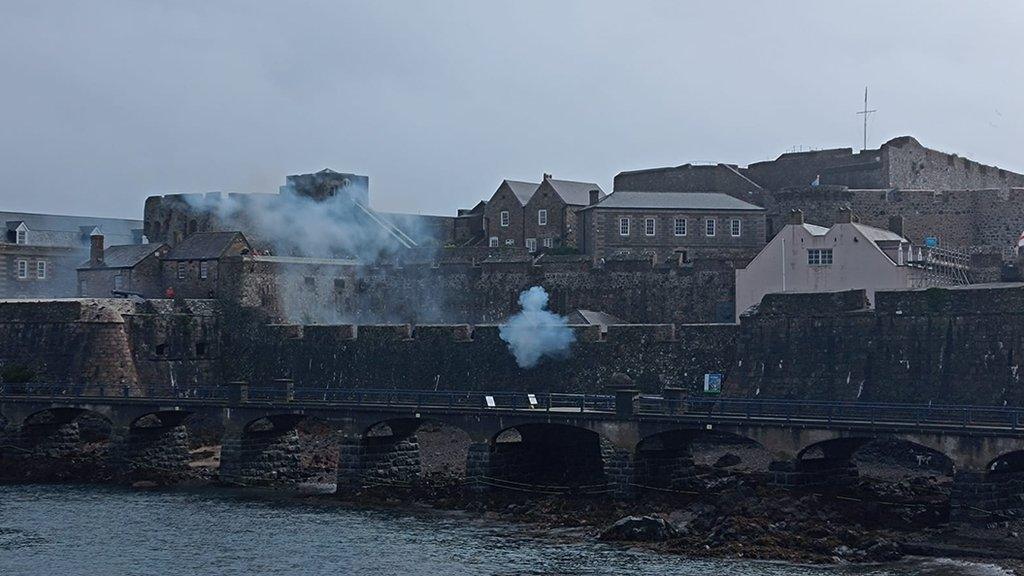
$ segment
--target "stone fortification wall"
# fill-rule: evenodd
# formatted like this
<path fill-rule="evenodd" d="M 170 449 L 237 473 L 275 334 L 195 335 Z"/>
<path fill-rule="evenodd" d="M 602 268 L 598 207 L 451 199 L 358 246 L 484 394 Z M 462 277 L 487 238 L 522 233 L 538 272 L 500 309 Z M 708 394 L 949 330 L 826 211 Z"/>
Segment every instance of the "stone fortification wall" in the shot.
<path fill-rule="evenodd" d="M 550 309 L 563 315 L 578 309 L 603 311 L 631 323 L 687 323 L 731 321 L 735 291 L 735 268 L 746 264 L 747 259 L 712 261 L 699 260 L 681 265 L 653 265 L 651 261 L 611 262 L 596 268 L 588 261 L 566 261 L 535 265 L 530 261 L 430 264 L 398 266 L 347 266 L 291 267 L 255 262 L 240 262 L 225 272 L 243 304 L 262 307 L 279 321 L 301 323 L 499 323 L 519 310 L 518 294 L 533 286 L 543 286 L 550 295 Z"/>
<path fill-rule="evenodd" d="M 242 335 L 235 330 L 224 345 L 225 371 L 232 378 L 247 380 L 257 386 L 268 386 L 277 378 L 294 379 L 296 388 L 363 389 L 494 390 L 545 392 L 603 392 L 613 372 L 627 373 L 644 391 L 655 392 L 668 385 L 696 389 L 706 372 L 721 372 L 732 365 L 737 325 L 637 325 L 609 326 L 604 335 L 598 326 L 575 327 L 577 340 L 568 359 L 545 361 L 533 369 L 519 368 L 495 326 L 443 325 L 296 326 L 276 325 Z"/>
<path fill-rule="evenodd" d="M 876 309 L 867 311 L 862 307 L 863 292 L 790 296 L 768 295 L 756 313 L 742 317 L 736 356 L 743 361 L 729 373 L 726 384 L 728 394 L 777 398 L 952 404 L 1024 405 L 1024 385 L 1020 383 L 1019 367 L 1024 351 L 1024 285 L 1015 284 L 963 289 L 933 289 L 876 293 Z"/>
<path fill-rule="evenodd" d="M 628 373 L 643 391 L 657 393 L 669 385 L 700 394 L 704 373 L 723 372 L 726 395 L 751 397 L 947 404 L 1023 405 L 1024 393 L 1018 369 L 1024 352 L 1024 283 L 963 288 L 878 292 L 874 309 L 866 309 L 863 291 L 824 294 L 770 295 L 738 325 L 625 325 L 572 327 L 577 336 L 568 359 L 546 360 L 533 369 L 519 369 L 495 325 L 274 325 L 256 311 L 224 306 L 215 312 L 208 302 L 71 301 L 0 304 L 0 359 L 5 367 L 20 366 L 32 371 L 34 379 L 95 387 L 100 384 L 185 392 L 200 385 L 246 379 L 256 389 L 273 386 L 273 379 L 293 379 L 296 388 L 345 389 L 500 390 L 542 392 L 602 392 L 614 372 Z"/>

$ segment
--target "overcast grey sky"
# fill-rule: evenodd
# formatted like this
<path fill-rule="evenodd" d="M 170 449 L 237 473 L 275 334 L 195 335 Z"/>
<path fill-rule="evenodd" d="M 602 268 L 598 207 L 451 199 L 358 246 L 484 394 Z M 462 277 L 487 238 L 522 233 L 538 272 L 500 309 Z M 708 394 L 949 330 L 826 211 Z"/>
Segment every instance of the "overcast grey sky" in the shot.
<path fill-rule="evenodd" d="M 1024 132 L 1024 81 L 1020 75 L 1024 2 L 905 1 L 803 2 L 408 1 L 255 2 L 251 1 L 84 1 L 2 0 L 0 16 L 0 209 L 141 218 L 144 197 L 158 193 L 211 191 L 273 192 L 287 174 L 325 168 L 369 174 L 373 204 L 380 209 L 445 214 L 490 195 L 503 178 L 538 180 L 544 171 L 561 178 L 596 181 L 609 191 L 613 175 L 621 170 L 712 160 L 745 164 L 775 156 L 794 147 L 860 146 L 863 87 L 870 86 L 873 115 L 868 145 L 909 133 L 928 146 L 1024 172 L 1019 146 Z"/>

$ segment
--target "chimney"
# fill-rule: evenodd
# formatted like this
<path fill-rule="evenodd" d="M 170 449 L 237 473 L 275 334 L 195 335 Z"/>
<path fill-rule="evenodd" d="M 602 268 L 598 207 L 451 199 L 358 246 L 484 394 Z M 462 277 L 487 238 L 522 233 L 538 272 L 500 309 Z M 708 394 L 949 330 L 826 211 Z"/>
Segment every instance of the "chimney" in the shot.
<path fill-rule="evenodd" d="M 898 215 L 896 216 L 891 216 L 889 219 L 889 230 L 901 236 L 904 236 L 904 218 Z"/>
<path fill-rule="evenodd" d="M 104 262 L 103 253 L 104 255 L 104 236 L 101 234 L 94 234 L 90 236 L 90 266 L 95 267 L 102 266 Z"/>
<path fill-rule="evenodd" d="M 798 209 L 794 209 L 790 211 L 789 224 L 800 225 L 804 224 L 804 218 L 802 210 Z"/>
<path fill-rule="evenodd" d="M 589 191 L 589 205 L 594 205 L 598 203 L 600 194 L 599 190 L 593 189 Z"/>
<path fill-rule="evenodd" d="M 548 173 L 544 173 L 543 176 L 543 180 L 550 180 L 552 177 L 552 175 Z"/>
<path fill-rule="evenodd" d="M 853 216 L 851 210 L 847 207 L 841 207 L 837 212 L 835 219 L 835 224 L 844 223 L 853 223 Z"/>

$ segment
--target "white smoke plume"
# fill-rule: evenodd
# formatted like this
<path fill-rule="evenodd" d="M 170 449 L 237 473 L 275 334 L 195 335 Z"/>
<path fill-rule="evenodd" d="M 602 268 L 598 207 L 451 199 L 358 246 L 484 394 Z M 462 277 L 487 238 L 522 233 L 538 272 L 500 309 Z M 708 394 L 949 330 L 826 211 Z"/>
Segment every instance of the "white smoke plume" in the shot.
<path fill-rule="evenodd" d="M 307 324 L 330 324 L 346 322 L 395 322 L 421 319 L 388 315 L 389 302 L 379 302 L 379 295 L 358 290 L 368 266 L 399 260 L 412 254 L 420 258 L 429 258 L 433 246 L 419 246 L 409 250 L 401 238 L 406 232 L 415 237 L 426 237 L 427 231 L 409 228 L 416 225 L 415 218 L 403 223 L 403 229 L 398 233 L 383 216 L 368 210 L 351 198 L 367 195 L 366 189 L 356 182 L 335 196 L 315 199 L 284 188 L 280 194 L 243 194 L 188 196 L 186 200 L 194 211 L 210 219 L 208 230 L 242 230 L 256 253 L 274 256 L 332 260 L 336 263 L 282 265 L 275 279 L 278 299 L 285 321 Z M 426 310 L 439 296 L 425 296 L 421 304 Z"/>
<path fill-rule="evenodd" d="M 564 358 L 569 356 L 571 346 L 575 340 L 575 332 L 569 327 L 566 319 L 547 310 L 549 296 L 541 286 L 535 286 L 520 293 L 519 302 L 522 309 L 519 313 L 511 317 L 508 322 L 500 327 L 499 335 L 508 345 L 520 368 L 531 368 L 537 365 L 543 357 Z"/>

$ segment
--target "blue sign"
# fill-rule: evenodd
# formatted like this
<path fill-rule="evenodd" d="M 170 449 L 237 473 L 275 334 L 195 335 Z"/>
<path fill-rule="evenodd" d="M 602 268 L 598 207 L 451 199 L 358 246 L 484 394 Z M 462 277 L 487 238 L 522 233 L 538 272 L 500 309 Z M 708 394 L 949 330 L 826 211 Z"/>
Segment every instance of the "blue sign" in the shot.
<path fill-rule="evenodd" d="M 939 246 L 939 241 L 937 237 L 932 236 L 924 237 L 924 244 L 926 247 L 933 248 Z"/>
<path fill-rule="evenodd" d="M 706 373 L 704 376 L 704 394 L 721 394 L 721 387 L 723 379 L 723 375 L 719 373 Z"/>

